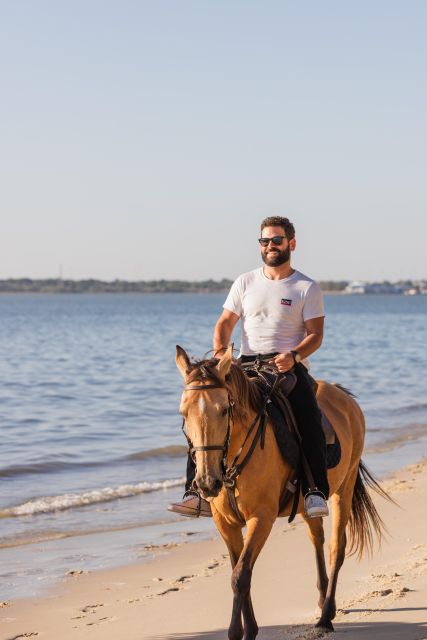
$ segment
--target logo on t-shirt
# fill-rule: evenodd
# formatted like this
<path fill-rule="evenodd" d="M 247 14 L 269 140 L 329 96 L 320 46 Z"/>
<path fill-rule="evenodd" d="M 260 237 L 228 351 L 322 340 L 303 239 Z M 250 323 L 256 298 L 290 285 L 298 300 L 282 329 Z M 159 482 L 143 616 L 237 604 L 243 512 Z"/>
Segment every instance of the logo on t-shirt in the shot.
<path fill-rule="evenodd" d="M 281 300 L 281 304 L 286 306 L 290 306 L 292 305 L 292 301 L 293 300 L 289 299 L 282 298 Z"/>

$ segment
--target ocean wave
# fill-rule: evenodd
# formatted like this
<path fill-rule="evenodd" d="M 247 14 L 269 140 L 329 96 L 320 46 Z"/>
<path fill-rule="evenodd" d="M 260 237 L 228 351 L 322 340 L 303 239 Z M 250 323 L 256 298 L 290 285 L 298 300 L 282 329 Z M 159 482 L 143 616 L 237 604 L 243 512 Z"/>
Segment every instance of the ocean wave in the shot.
<path fill-rule="evenodd" d="M 52 473 L 76 469 L 100 467 L 110 466 L 121 462 L 138 461 L 158 457 L 180 457 L 185 455 L 187 448 L 182 445 L 167 445 L 165 446 L 137 452 L 118 458 L 99 461 L 80 461 L 73 462 L 57 460 L 49 460 L 31 463 L 27 463 L 11 465 L 0 469 L 0 478 L 10 478 L 23 475 Z"/>
<path fill-rule="evenodd" d="M 168 457 L 179 457 L 184 456 L 187 450 L 187 447 L 183 445 L 168 445 L 166 446 L 157 448 L 145 451 L 138 452 L 130 454 L 123 459 L 128 460 L 141 460 L 153 457 L 159 457 L 163 456 Z"/>
<path fill-rule="evenodd" d="M 421 403 L 415 403 L 402 406 L 394 410 L 394 413 L 401 414 L 405 414 L 408 412 L 422 412 L 427 410 L 427 403 L 419 402 Z"/>
<path fill-rule="evenodd" d="M 94 462 L 71 462 L 52 460 L 23 464 L 19 464 L 11 465 L 0 470 L 0 478 L 11 478 L 16 476 L 36 474 L 41 474 L 59 472 L 70 469 L 85 467 L 89 467 L 104 466 L 111 463 L 111 461 L 106 462 L 102 461 Z"/>
<path fill-rule="evenodd" d="M 132 497 L 143 493 L 147 493 L 155 491 L 165 490 L 185 484 L 185 478 L 167 480 L 160 482 L 143 482 L 135 484 L 127 484 L 114 488 L 107 487 L 100 489 L 79 493 L 40 497 L 16 506 L 0 510 L 0 518 L 4 518 L 34 515 L 59 511 L 91 505 L 104 502 L 109 502 L 118 499 Z"/>
<path fill-rule="evenodd" d="M 384 429 L 378 430 L 383 432 L 384 436 L 381 442 L 374 443 L 364 449 L 364 453 L 372 454 L 373 453 L 383 453 L 388 452 L 406 443 L 416 441 L 426 436 L 427 434 L 427 424 L 423 423 L 413 423 L 392 431 Z"/>

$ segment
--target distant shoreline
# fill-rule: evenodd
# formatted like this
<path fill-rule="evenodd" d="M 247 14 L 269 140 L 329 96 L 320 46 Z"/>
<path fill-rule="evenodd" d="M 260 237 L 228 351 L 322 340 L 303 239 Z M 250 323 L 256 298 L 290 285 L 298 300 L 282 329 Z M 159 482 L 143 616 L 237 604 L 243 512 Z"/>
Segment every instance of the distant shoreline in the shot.
<path fill-rule="evenodd" d="M 17 279 L 0 280 L 0 293 L 74 293 L 78 294 L 85 293 L 191 293 L 207 293 L 228 291 L 232 284 L 232 280 L 224 279 L 217 281 L 211 279 L 198 282 L 175 280 L 128 281 L 122 280 L 106 281 L 94 279 L 77 280 L 53 279 L 35 279 L 23 278 Z"/>
<path fill-rule="evenodd" d="M 219 293 L 228 292 L 234 281 L 230 279 L 215 280 L 211 279 L 200 281 L 164 280 L 166 279 L 134 282 L 122 280 L 106 281 L 94 279 L 78 280 L 52 279 L 37 279 L 24 278 L 0 280 L 0 293 L 53 293 L 57 294 L 64 293 L 159 293 Z M 347 285 L 347 281 L 339 282 L 320 282 L 322 289 L 328 292 L 342 292 Z"/>
<path fill-rule="evenodd" d="M 233 283 L 231 279 L 194 281 L 172 280 L 129 281 L 123 280 L 106 281 L 95 279 L 76 280 L 54 279 L 40 279 L 23 278 L 0 280 L 0 295 L 10 293 L 53 294 L 84 294 L 107 293 L 136 293 L 140 294 L 149 293 L 223 293 L 228 292 Z M 344 295 L 380 294 L 425 293 L 423 281 L 423 287 L 409 280 L 393 283 L 386 282 L 366 284 L 366 290 L 352 290 L 352 284 L 348 281 L 329 281 L 318 281 L 323 293 Z"/>

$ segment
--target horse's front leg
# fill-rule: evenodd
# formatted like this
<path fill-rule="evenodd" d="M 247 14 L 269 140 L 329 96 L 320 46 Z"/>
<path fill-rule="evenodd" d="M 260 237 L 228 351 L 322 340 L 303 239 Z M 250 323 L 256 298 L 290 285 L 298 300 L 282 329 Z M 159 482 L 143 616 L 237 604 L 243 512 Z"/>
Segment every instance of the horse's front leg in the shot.
<path fill-rule="evenodd" d="M 244 640 L 255 640 L 258 633 L 258 627 L 252 605 L 250 592 L 253 567 L 258 556 L 267 539 L 272 527 L 274 521 L 274 517 L 252 517 L 247 522 L 247 531 L 244 545 L 238 561 L 232 573 L 232 585 L 234 596 L 232 622 L 229 629 L 232 629 L 233 622 L 243 613 L 244 633 Z"/>
<path fill-rule="evenodd" d="M 243 539 L 241 525 L 231 525 L 217 510 L 214 514 L 215 523 L 228 549 L 230 557 L 231 565 L 234 570 L 243 549 Z M 228 632 L 228 636 L 230 640 L 242 640 L 244 632 L 242 622 L 242 602 L 238 599 L 234 593 L 233 602 L 232 616 Z"/>

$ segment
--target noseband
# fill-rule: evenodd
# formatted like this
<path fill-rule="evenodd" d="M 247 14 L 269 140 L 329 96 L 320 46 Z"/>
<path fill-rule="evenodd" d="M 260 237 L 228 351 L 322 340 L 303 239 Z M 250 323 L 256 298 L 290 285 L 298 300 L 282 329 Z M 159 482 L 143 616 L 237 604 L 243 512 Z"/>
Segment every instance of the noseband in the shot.
<path fill-rule="evenodd" d="M 229 391 L 223 386 L 214 382 L 213 384 L 197 385 L 185 386 L 183 391 L 188 391 L 192 390 L 199 391 L 216 388 L 226 390 L 228 395 L 228 420 L 226 436 L 223 445 L 208 445 L 195 447 L 188 436 L 185 430 L 185 417 L 183 420 L 182 429 L 188 443 L 189 447 L 188 451 L 195 463 L 195 453 L 198 451 L 211 451 L 218 450 L 223 452 L 223 466 L 225 470 L 225 462 L 227 457 L 231 433 L 231 429 L 233 421 L 233 408 L 234 402 L 231 397 Z"/>

